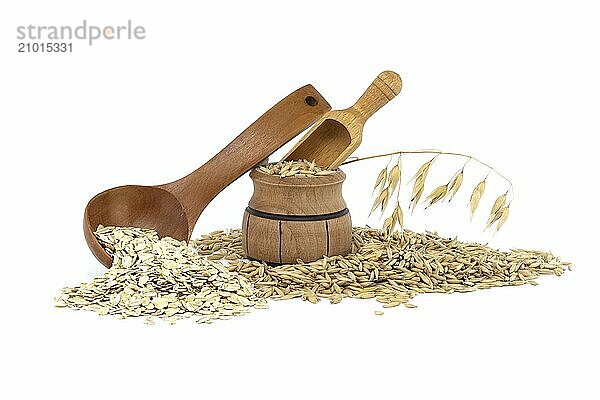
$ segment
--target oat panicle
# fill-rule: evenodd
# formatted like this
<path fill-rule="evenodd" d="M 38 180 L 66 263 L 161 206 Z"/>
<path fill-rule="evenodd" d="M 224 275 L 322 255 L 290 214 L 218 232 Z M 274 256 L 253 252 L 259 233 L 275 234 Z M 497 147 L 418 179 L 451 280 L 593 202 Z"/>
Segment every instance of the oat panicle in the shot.
<path fill-rule="evenodd" d="M 369 159 L 389 156 L 390 158 L 385 168 L 381 170 L 375 181 L 373 193 L 377 192 L 369 217 L 379 207 L 382 217 L 391 198 L 396 195 L 397 205 L 392 212 L 391 219 L 385 218 L 384 225 L 384 231 L 394 230 L 398 226 L 401 230 L 403 226 L 394 215 L 401 216 L 402 211 L 399 202 L 401 175 L 401 160 L 403 155 L 416 154 L 430 154 L 434 156 L 419 167 L 408 183 L 413 182 L 408 208 L 412 214 L 424 195 L 427 177 L 434 161 L 441 155 L 466 158 L 464 163 L 449 179 L 445 185 L 440 185 L 431 190 L 423 201 L 426 209 L 447 199 L 447 203 L 451 202 L 462 187 L 465 174 L 465 167 L 472 161 L 490 169 L 487 176 L 478 183 L 471 193 L 468 204 L 470 211 L 470 220 L 472 220 L 486 189 L 486 184 L 489 174 L 493 173 L 508 184 L 509 188 L 505 193 L 497 198 L 486 223 L 485 230 L 501 220 L 506 202 L 514 196 L 511 182 L 492 167 L 474 157 L 456 153 L 450 153 L 433 150 L 421 150 L 419 151 L 399 151 L 349 160 L 341 164 L 345 165 Z M 390 170 L 389 166 L 394 155 L 398 155 L 398 161 Z M 500 227 L 505 223 L 509 212 L 505 211 L 505 217 Z"/>

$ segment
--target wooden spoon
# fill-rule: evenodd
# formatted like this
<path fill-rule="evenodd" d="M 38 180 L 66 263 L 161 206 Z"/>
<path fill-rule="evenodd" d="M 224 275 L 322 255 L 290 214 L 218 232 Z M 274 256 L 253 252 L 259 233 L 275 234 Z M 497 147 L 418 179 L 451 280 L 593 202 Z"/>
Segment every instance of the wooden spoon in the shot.
<path fill-rule="evenodd" d="M 329 104 L 313 86 L 306 85 L 287 96 L 264 114 L 210 160 L 195 171 L 181 179 L 167 184 L 155 186 L 137 186 L 133 185 L 117 187 L 100 193 L 90 200 L 84 212 L 84 234 L 89 247 L 97 259 L 107 267 L 111 266 L 112 260 L 99 243 L 94 235 L 95 229 L 100 225 L 150 228 L 155 230 L 162 236 L 168 236 L 181 240 L 188 240 L 201 213 L 213 198 L 226 187 L 316 121 L 321 116 L 331 108 Z"/>
<path fill-rule="evenodd" d="M 330 169 L 337 169 L 361 143 L 363 126 L 368 118 L 397 95 L 401 91 L 402 83 L 400 76 L 392 71 L 381 72 L 353 106 L 344 110 L 337 110 L 326 113 L 302 138 L 288 153 L 283 160 L 295 160 L 304 159 L 310 161 L 314 160 L 317 165 Z"/>

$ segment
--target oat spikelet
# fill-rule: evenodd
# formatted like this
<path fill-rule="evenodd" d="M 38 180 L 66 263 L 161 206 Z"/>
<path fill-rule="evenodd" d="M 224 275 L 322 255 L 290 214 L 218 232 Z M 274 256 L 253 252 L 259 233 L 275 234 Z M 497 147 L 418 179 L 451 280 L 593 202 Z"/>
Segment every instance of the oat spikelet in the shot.
<path fill-rule="evenodd" d="M 401 207 L 399 201 L 396 201 L 396 206 L 393 212 L 392 216 L 397 224 L 400 228 L 402 230 L 404 225 L 403 218 L 403 212 Z"/>
<path fill-rule="evenodd" d="M 497 221 L 501 218 L 502 214 L 501 212 L 497 212 L 499 213 L 494 214 L 490 220 L 488 221 L 484 230 L 484 231 L 488 229 Z"/>
<path fill-rule="evenodd" d="M 472 219 L 474 214 L 479 204 L 479 202 L 485 190 L 486 181 L 485 178 L 480 182 L 478 184 L 473 191 L 470 198 L 469 207 L 470 205 L 471 221 Z"/>
<path fill-rule="evenodd" d="M 373 188 L 372 194 L 375 193 L 375 192 L 380 185 L 385 185 L 385 184 L 387 177 L 388 167 L 386 166 L 385 168 L 381 170 L 376 180 L 375 184 Z"/>
<path fill-rule="evenodd" d="M 452 200 L 460 188 L 462 184 L 464 175 L 464 169 L 462 169 L 453 177 L 448 185 L 448 190 L 446 196 L 447 198 L 448 196 L 448 202 L 452 201 Z"/>
<path fill-rule="evenodd" d="M 491 213 L 494 214 L 498 213 L 501 209 L 502 208 L 504 207 L 506 199 L 506 193 L 498 197 L 493 205 Z"/>
<path fill-rule="evenodd" d="M 379 195 L 376 198 L 374 202 L 371 210 L 369 214 L 369 217 L 380 205 L 381 207 L 382 212 L 384 211 L 387 206 L 389 199 L 388 189 L 386 187 L 385 189 L 381 191 Z"/>
<path fill-rule="evenodd" d="M 401 168 L 398 162 L 390 171 L 388 178 L 388 188 L 391 196 L 393 195 L 400 181 L 401 177 Z"/>
<path fill-rule="evenodd" d="M 424 182 L 421 180 L 417 179 L 413 188 L 413 190 L 411 200 L 409 205 L 409 209 L 413 212 L 416 205 L 419 201 L 424 191 Z"/>
<path fill-rule="evenodd" d="M 485 228 L 484 231 L 488 229 L 497 221 L 501 218 L 502 214 L 501 210 L 500 212 L 490 216 L 490 218 L 487 223 Z"/>
<path fill-rule="evenodd" d="M 426 176 L 432 163 L 435 159 L 435 157 L 430 160 L 421 166 L 417 172 L 415 174 L 408 182 L 409 183 L 412 181 L 417 179 L 418 177 L 423 175 Z"/>
<path fill-rule="evenodd" d="M 446 195 L 448 190 L 448 186 L 446 185 L 441 185 L 436 188 L 428 195 L 424 201 L 425 203 L 429 203 L 426 208 L 429 207 L 434 204 L 443 199 Z"/>
<path fill-rule="evenodd" d="M 491 210 L 489 217 L 488 217 L 486 229 L 487 229 L 496 221 L 501 217 L 501 212 L 500 212 L 504 206 L 506 201 L 506 193 L 501 195 L 495 200 L 495 201 Z"/>
<path fill-rule="evenodd" d="M 394 230 L 396 221 L 393 216 L 391 216 L 385 219 L 383 226 L 383 230 L 386 235 L 390 235 L 393 231 Z"/>
<path fill-rule="evenodd" d="M 509 206 L 505 206 L 507 207 L 503 207 L 500 211 L 500 215 L 496 228 L 496 232 L 499 231 L 509 217 Z"/>
<path fill-rule="evenodd" d="M 385 195 L 382 202 L 381 207 L 381 213 L 383 213 L 387 207 L 391 195 L 387 187 L 383 192 L 385 192 Z"/>
<path fill-rule="evenodd" d="M 411 181 L 414 179 L 414 184 L 410 203 L 409 207 L 413 212 L 415 207 L 418 203 L 424 191 L 425 181 L 431 165 L 436 157 L 435 157 L 430 160 L 421 166 Z"/>
<path fill-rule="evenodd" d="M 409 209 L 413 212 L 415 207 L 418 203 L 424 191 L 424 183 L 422 179 L 417 179 L 415 182 L 413 189 L 411 200 L 409 205 Z"/>

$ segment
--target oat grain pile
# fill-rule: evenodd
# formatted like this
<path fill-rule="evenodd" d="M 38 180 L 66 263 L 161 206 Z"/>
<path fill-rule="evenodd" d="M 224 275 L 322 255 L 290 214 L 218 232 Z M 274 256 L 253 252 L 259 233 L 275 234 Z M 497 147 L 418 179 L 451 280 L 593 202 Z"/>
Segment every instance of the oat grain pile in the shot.
<path fill-rule="evenodd" d="M 152 316 L 172 322 L 193 316 L 200 324 L 247 313 L 251 307 L 265 308 L 267 298 L 280 299 L 298 298 L 314 303 L 324 298 L 336 304 L 346 298 L 375 299 L 386 307 L 404 306 L 410 308 L 416 307 L 409 302 L 419 293 L 449 293 L 527 284 L 536 285 L 536 279 L 543 275 L 561 275 L 570 265 L 549 253 L 527 250 L 498 251 L 484 245 L 443 238 L 433 233 L 415 233 L 407 230 L 387 236 L 382 230 L 367 228 L 353 228 L 353 252 L 346 256 L 329 257 L 310 263 L 299 262 L 291 265 L 269 266 L 263 262 L 244 259 L 240 230 L 216 231 L 186 244 L 170 238 L 159 239 L 155 231 L 137 228 L 99 227 L 95 235 L 114 258 L 113 267 L 91 282 L 63 289 L 56 299 L 56 306 L 90 310 L 103 315 L 110 314 L 121 318 L 147 316 L 146 323 L 153 323 Z"/>
<path fill-rule="evenodd" d="M 346 256 L 327 257 L 314 262 L 270 267 L 262 262 L 242 259 L 241 230 L 214 232 L 190 243 L 202 254 L 213 260 L 223 259 L 228 261 L 230 271 L 239 273 L 252 282 L 264 298 L 289 299 L 298 297 L 316 304 L 323 297 L 336 304 L 346 297 L 365 299 L 374 298 L 386 307 L 402 305 L 411 308 L 415 306 L 408 302 L 419 293 L 442 293 L 465 292 L 496 287 L 530 284 L 537 285 L 536 279 L 543 275 L 561 275 L 570 265 L 549 253 L 527 250 L 498 251 L 484 245 L 443 238 L 434 233 L 415 233 L 407 230 L 387 236 L 382 230 L 367 228 L 353 228 L 353 252 Z"/>
<path fill-rule="evenodd" d="M 318 176 L 324 176 L 333 174 L 336 170 L 328 170 L 318 166 L 314 161 L 310 162 L 306 160 L 295 160 L 291 161 L 282 161 L 260 166 L 256 170 L 269 175 L 275 175 L 284 178 L 293 176 L 297 177 Z"/>

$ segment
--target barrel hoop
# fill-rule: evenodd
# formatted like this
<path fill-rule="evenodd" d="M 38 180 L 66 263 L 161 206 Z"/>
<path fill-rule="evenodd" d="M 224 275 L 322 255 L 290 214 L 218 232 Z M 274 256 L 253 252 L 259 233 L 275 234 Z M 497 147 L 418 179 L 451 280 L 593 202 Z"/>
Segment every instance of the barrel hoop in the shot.
<path fill-rule="evenodd" d="M 261 218 L 274 220 L 287 221 L 320 221 L 338 218 L 343 216 L 349 213 L 348 207 L 342 210 L 337 212 L 327 214 L 313 215 L 287 215 L 268 213 L 256 210 L 247 206 L 246 212 L 251 215 Z"/>

